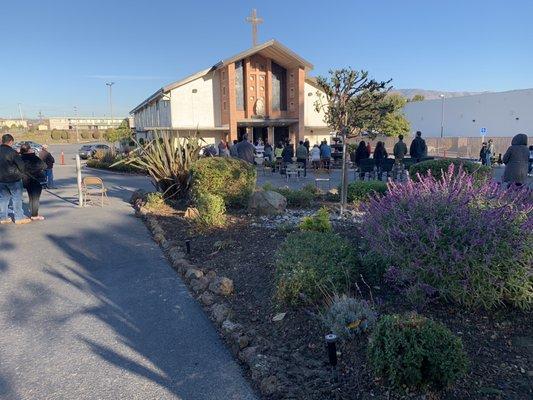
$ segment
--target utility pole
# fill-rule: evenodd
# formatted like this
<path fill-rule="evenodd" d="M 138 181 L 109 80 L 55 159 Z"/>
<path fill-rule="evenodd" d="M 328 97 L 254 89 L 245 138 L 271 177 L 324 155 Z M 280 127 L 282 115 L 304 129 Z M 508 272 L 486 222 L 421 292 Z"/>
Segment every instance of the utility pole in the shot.
<path fill-rule="evenodd" d="M 113 113 L 112 94 L 112 87 L 114 84 L 114 82 L 107 82 L 106 84 L 109 88 L 109 99 L 110 111 L 111 121 L 111 125 L 113 125 Z"/>
<path fill-rule="evenodd" d="M 79 138 L 78 125 L 79 121 L 78 114 L 78 110 L 77 106 L 74 106 L 75 120 L 76 139 L 76 142 L 79 143 Z"/>
<path fill-rule="evenodd" d="M 442 142 L 444 130 L 444 106 L 445 96 L 444 94 L 440 94 L 441 102 L 441 125 L 440 138 Z M 438 151 L 437 149 L 437 153 L 438 155 Z"/>
<path fill-rule="evenodd" d="M 22 126 L 23 124 L 24 119 L 23 117 L 21 105 L 21 103 L 18 103 L 18 107 L 21 123 Z"/>

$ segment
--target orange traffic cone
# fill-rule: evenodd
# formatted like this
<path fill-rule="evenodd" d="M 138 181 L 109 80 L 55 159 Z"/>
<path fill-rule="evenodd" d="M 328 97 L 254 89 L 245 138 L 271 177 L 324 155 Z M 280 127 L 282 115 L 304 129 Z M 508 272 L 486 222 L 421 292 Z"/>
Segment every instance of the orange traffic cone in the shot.
<path fill-rule="evenodd" d="M 64 153 L 63 151 L 61 152 L 60 163 L 61 165 L 65 165 Z"/>

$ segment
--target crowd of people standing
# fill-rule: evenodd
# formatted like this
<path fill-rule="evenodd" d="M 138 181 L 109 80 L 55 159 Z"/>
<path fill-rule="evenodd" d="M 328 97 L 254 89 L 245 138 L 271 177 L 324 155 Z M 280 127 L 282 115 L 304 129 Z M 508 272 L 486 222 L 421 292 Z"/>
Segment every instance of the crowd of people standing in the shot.
<path fill-rule="evenodd" d="M 265 161 L 282 165 L 279 170 L 282 174 L 285 167 L 296 162 L 303 168 L 304 177 L 310 164 L 313 169 L 323 168 L 329 170 L 331 166 L 332 154 L 332 147 L 324 139 L 320 144 L 310 145 L 309 140 L 301 141 L 294 147 L 290 140 L 280 141 L 273 147 L 268 141 L 264 142 L 260 139 L 254 143 L 250 142 L 246 133 L 239 142 L 235 140 L 231 146 L 222 139 L 218 145 L 218 156 L 230 156 L 242 159 L 250 163 L 255 163 L 257 155 L 261 155 Z M 527 135 L 516 135 L 513 139 L 511 145 L 501 160 L 506 166 L 503 179 L 507 182 L 524 183 L 525 177 L 533 172 L 533 146 L 527 147 Z M 403 135 L 399 135 L 392 152 L 395 162 L 399 165 L 409 155 L 414 163 L 422 161 L 428 157 L 428 146 L 422 136 L 422 132 L 418 131 L 408 147 L 404 140 Z M 380 170 L 385 160 L 390 157 L 384 142 L 378 141 L 373 151 L 370 143 L 361 140 L 350 155 L 351 160 L 355 166 L 359 167 L 365 159 L 372 158 L 380 176 Z M 483 165 L 491 166 L 495 155 L 495 148 L 492 138 L 488 142 L 484 142 L 480 152 L 480 160 Z M 519 150 L 516 146 L 522 146 Z"/>
<path fill-rule="evenodd" d="M 43 216 L 39 214 L 40 198 L 43 187 L 53 188 L 53 166 L 55 161 L 45 144 L 39 154 L 35 154 L 29 144 L 22 143 L 18 152 L 13 148 L 14 142 L 13 136 L 9 134 L 4 134 L 1 139 L 0 150 L 0 224 L 8 224 L 13 222 L 18 225 L 44 220 Z M 26 189 L 28 195 L 30 216 L 29 218 L 24 214 L 23 205 L 23 189 Z M 10 216 L 10 207 L 12 210 L 13 220 Z"/>

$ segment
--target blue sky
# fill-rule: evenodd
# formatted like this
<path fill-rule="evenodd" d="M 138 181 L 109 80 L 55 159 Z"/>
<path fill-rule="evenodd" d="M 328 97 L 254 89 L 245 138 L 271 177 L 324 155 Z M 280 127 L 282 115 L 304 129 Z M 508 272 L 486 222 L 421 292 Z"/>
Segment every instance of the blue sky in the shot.
<path fill-rule="evenodd" d="M 533 1 L 451 0 L 341 0 L 283 0 L 256 1 L 238 0 L 90 0 L 20 0 L 2 2 L 2 22 L 0 26 L 0 117 L 17 116 L 20 102 L 25 117 L 35 117 L 40 110 L 46 117 L 73 114 L 73 107 L 77 105 L 80 115 L 109 115 L 108 95 L 105 81 L 113 81 L 114 115 L 122 116 L 161 86 L 211 65 L 251 46 L 251 27 L 243 21 L 254 6 L 265 21 L 259 28 L 259 42 L 276 38 L 315 65 L 313 75 L 325 74 L 329 69 L 346 66 L 368 70 L 377 79 L 392 79 L 396 88 L 418 88 L 452 91 L 498 91 L 533 87 Z"/>

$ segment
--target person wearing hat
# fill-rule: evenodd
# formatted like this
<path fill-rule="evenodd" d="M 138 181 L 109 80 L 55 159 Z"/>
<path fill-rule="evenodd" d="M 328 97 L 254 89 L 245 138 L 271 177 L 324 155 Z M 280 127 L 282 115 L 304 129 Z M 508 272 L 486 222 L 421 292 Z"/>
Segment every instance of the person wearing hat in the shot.
<path fill-rule="evenodd" d="M 54 158 L 48 150 L 48 145 L 44 144 L 41 151 L 39 153 L 39 158 L 45 162 L 46 166 L 45 174 L 46 180 L 46 185 L 48 189 L 54 189 L 53 168 L 55 162 Z"/>

